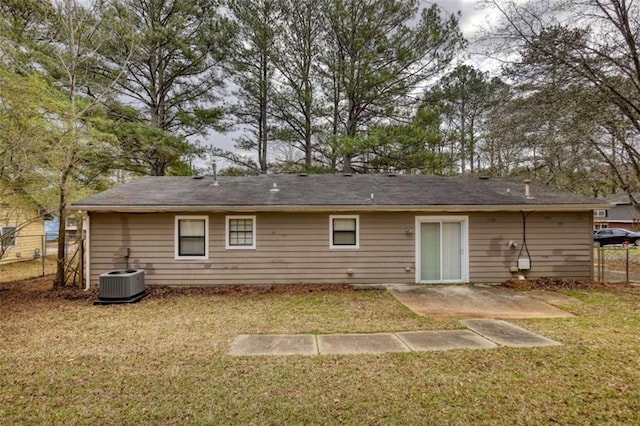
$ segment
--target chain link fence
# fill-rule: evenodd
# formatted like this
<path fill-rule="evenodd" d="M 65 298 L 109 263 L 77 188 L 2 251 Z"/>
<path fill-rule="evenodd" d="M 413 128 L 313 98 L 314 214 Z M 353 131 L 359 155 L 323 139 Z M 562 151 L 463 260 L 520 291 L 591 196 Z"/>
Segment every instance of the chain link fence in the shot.
<path fill-rule="evenodd" d="M 45 234 L 18 234 L 12 246 L 4 247 L 0 250 L 0 282 L 10 281 L 41 277 L 55 273 L 58 254 L 58 239 Z M 66 262 L 69 267 L 69 273 L 77 276 L 71 276 L 71 282 L 81 281 L 77 275 L 81 271 L 79 264 L 82 253 L 80 249 L 82 240 L 77 233 L 68 232 L 65 237 L 64 249 Z"/>
<path fill-rule="evenodd" d="M 626 245 L 621 246 L 610 246 L 594 248 L 594 280 L 601 282 L 620 283 L 629 283 L 640 282 L 640 247 Z"/>

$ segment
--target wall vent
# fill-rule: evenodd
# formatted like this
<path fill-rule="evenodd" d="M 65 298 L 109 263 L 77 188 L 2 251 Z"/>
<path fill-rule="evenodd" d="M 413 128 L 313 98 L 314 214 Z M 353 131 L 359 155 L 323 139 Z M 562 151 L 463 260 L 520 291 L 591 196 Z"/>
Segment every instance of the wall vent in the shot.
<path fill-rule="evenodd" d="M 123 269 L 106 272 L 100 275 L 99 299 L 93 303 L 98 305 L 105 304 L 132 303 L 137 302 L 147 295 L 145 291 L 144 274 L 144 269 Z"/>

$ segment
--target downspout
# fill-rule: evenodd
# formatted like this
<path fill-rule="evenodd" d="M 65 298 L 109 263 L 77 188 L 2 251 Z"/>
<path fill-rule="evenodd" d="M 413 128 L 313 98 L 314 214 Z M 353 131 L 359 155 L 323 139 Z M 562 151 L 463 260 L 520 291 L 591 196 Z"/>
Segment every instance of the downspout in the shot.
<path fill-rule="evenodd" d="M 87 216 L 86 237 L 85 242 L 86 246 L 85 253 L 85 271 L 86 275 L 85 286 L 84 290 L 87 291 L 90 289 L 91 281 L 90 282 L 91 273 L 90 264 L 91 266 L 90 257 L 91 252 L 90 249 L 91 246 L 90 243 L 91 242 L 90 237 L 91 224 L 90 219 L 90 212 L 87 212 Z"/>

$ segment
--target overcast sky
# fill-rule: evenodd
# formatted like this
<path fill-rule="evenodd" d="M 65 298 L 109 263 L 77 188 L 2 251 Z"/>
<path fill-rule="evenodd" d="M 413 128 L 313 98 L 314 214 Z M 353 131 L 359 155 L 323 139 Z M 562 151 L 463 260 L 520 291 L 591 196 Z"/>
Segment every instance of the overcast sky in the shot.
<path fill-rule="evenodd" d="M 478 0 L 454 0 L 426 1 L 422 0 L 424 5 L 435 3 L 439 5 L 442 9 L 449 13 L 456 13 L 459 11 L 462 13 L 460 25 L 463 33 L 468 38 L 476 29 L 482 23 L 484 15 L 486 15 L 486 11 L 481 11 L 478 5 Z"/>

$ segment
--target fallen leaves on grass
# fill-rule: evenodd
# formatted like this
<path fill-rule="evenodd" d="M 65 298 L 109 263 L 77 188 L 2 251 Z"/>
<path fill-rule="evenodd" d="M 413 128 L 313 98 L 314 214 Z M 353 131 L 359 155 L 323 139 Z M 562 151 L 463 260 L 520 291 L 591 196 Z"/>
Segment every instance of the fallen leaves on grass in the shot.
<path fill-rule="evenodd" d="M 346 284 L 287 284 L 285 285 L 271 285 L 263 286 L 241 285 L 218 286 L 202 287 L 180 287 L 158 286 L 147 286 L 147 292 L 153 297 L 163 298 L 170 297 L 188 295 L 222 295 L 239 296 L 268 294 L 297 295 L 311 293 L 341 293 L 358 291 L 351 286 Z"/>
<path fill-rule="evenodd" d="M 612 289 L 627 288 L 631 286 L 625 284 L 596 282 L 581 280 L 546 277 L 543 278 L 519 280 L 515 279 L 511 279 L 503 283 L 503 286 L 519 290 L 533 290 L 537 289 L 546 290 L 580 290 L 603 289 Z"/>
<path fill-rule="evenodd" d="M 94 300 L 97 296 L 97 289 L 93 289 L 86 291 L 77 287 L 53 288 L 53 275 L 43 277 L 34 279 L 18 280 L 4 283 L 0 283 L 0 299 L 4 301 L 15 301 L 56 300 Z"/>
<path fill-rule="evenodd" d="M 161 299 L 193 295 L 204 296 L 214 295 L 219 296 L 244 296 L 268 294 L 291 295 L 299 295 L 311 293 L 346 293 L 358 291 L 351 286 L 344 284 L 292 284 L 288 285 L 250 286 L 235 285 L 202 287 L 175 287 L 150 285 L 145 287 L 150 297 Z M 0 284 L 0 299 L 16 301 L 43 300 L 94 300 L 98 298 L 98 288 L 87 290 L 76 287 L 53 288 L 53 276 L 43 278 L 15 281 Z"/>

